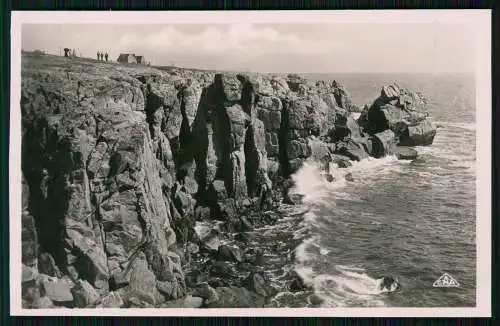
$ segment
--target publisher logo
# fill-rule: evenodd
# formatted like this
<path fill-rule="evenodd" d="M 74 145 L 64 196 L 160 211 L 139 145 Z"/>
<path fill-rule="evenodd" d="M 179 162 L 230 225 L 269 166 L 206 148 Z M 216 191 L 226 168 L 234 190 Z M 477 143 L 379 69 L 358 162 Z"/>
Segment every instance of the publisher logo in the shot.
<path fill-rule="evenodd" d="M 433 284 L 433 287 L 460 287 L 460 285 L 458 281 L 450 275 L 447 273 L 445 273 L 439 277 Z"/>

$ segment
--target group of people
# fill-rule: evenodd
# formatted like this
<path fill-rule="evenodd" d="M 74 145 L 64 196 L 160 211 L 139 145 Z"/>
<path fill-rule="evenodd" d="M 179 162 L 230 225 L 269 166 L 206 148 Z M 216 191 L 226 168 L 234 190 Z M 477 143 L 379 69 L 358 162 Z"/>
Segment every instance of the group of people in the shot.
<path fill-rule="evenodd" d="M 64 56 L 67 57 L 76 57 L 76 52 L 74 48 L 72 51 L 68 48 L 64 48 Z"/>
<path fill-rule="evenodd" d="M 108 61 L 108 55 L 107 51 L 106 53 L 99 52 L 98 50 L 97 55 L 97 60 L 103 61 L 105 58 L 105 61 Z"/>

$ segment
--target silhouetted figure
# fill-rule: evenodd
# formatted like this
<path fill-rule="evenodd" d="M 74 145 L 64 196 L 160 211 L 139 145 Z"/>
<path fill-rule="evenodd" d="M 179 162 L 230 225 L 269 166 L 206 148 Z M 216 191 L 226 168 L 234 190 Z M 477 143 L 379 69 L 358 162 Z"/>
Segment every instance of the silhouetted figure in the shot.
<path fill-rule="evenodd" d="M 97 52 L 97 60 L 101 59 L 100 58 L 100 52 Z"/>
<path fill-rule="evenodd" d="M 108 54 L 106 51 L 105 56 L 105 60 L 108 61 Z"/>
<path fill-rule="evenodd" d="M 101 61 L 105 60 L 103 59 L 104 55 L 102 52 L 100 55 Z"/>
<path fill-rule="evenodd" d="M 69 56 L 69 53 L 70 49 L 68 48 L 64 48 L 64 56 L 67 57 Z"/>

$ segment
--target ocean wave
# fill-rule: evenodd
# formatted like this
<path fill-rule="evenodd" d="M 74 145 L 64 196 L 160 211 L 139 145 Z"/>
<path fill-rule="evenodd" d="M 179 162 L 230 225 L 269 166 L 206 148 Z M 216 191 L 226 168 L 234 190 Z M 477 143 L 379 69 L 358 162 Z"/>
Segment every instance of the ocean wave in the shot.
<path fill-rule="evenodd" d="M 440 121 L 436 121 L 436 125 L 439 127 L 449 128 L 449 127 L 453 128 L 457 128 L 464 129 L 472 131 L 476 131 L 476 123 L 466 123 L 452 122 Z"/>
<path fill-rule="evenodd" d="M 353 306 L 376 307 L 386 306 L 380 295 L 388 291 L 386 289 L 380 290 L 382 279 L 373 278 L 366 274 L 364 269 L 354 266 L 345 266 L 339 265 L 335 266 L 334 270 L 328 273 L 317 273 L 310 267 L 300 264 L 295 267 L 295 271 L 303 280 L 305 284 L 312 287 L 315 294 L 323 300 L 322 306 L 327 307 L 338 307 Z"/>

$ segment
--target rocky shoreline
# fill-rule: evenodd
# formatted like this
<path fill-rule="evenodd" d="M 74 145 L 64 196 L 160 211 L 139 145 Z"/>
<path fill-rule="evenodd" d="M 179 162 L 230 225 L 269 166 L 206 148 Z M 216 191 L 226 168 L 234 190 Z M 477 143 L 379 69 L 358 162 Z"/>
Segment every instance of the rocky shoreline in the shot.
<path fill-rule="evenodd" d="M 437 128 L 425 113 L 425 98 L 395 84 L 382 87 L 381 94 L 372 104 L 359 108 L 353 104 L 347 90 L 337 81 L 309 81 L 297 75 L 279 76 L 259 74 L 216 73 L 177 68 L 160 69 L 144 66 L 123 65 L 23 52 L 21 85 L 23 201 L 22 224 L 22 295 L 24 308 L 70 307 L 74 308 L 265 307 L 278 292 L 300 292 L 308 289 L 298 274 L 290 270 L 283 290 L 272 286 L 266 276 L 263 252 L 248 245 L 256 228 L 275 224 L 280 217 L 273 212 L 282 204 L 299 205 L 301 198 L 288 192 L 294 186 L 291 177 L 308 158 L 322 164 L 328 181 L 335 179 L 328 171 L 332 165 L 342 169 L 363 158 L 395 155 L 401 159 L 414 159 L 418 154 L 411 146 L 431 145 Z M 318 306 L 321 301 L 309 295 L 310 306 Z"/>

